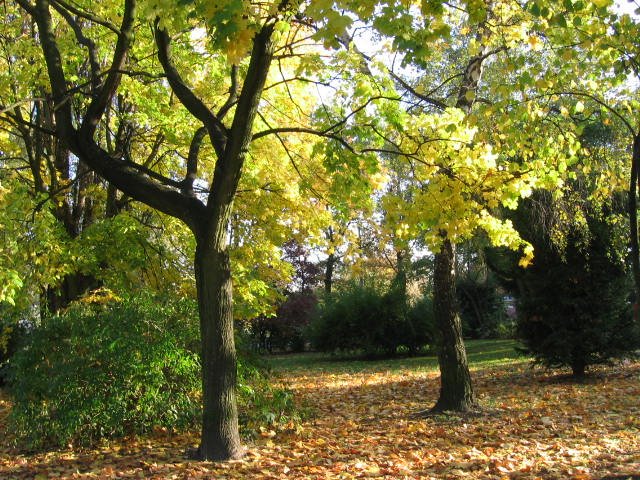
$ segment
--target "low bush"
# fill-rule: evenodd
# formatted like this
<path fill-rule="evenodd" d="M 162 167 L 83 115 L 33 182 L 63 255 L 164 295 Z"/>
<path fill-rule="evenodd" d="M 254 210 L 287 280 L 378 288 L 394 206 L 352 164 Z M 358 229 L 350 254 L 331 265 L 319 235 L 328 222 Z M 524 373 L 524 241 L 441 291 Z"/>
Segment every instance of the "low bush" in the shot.
<path fill-rule="evenodd" d="M 268 317 L 264 316 L 255 319 L 251 322 L 250 331 L 254 350 L 271 353 L 275 351 L 284 352 L 302 352 L 305 348 L 305 332 L 310 323 L 318 303 L 318 299 L 314 292 L 308 290 L 289 293 L 286 298 L 278 307 L 275 316 Z"/>
<path fill-rule="evenodd" d="M 328 298 L 319 310 L 318 316 L 313 321 L 310 330 L 310 338 L 314 347 L 322 351 L 361 354 L 369 357 L 382 355 L 389 356 L 404 352 L 415 353 L 426 344 L 431 343 L 433 328 L 433 317 L 430 300 L 426 297 L 412 307 L 407 302 L 406 297 L 400 290 L 392 289 L 384 293 L 371 286 L 350 285 L 350 287 Z"/>
<path fill-rule="evenodd" d="M 508 338 L 513 335 L 513 321 L 505 314 L 506 307 L 501 293 L 496 281 L 490 276 L 485 279 L 480 279 L 466 276 L 457 280 L 456 289 L 457 297 L 462 325 L 465 338 L 479 339 L 488 338 Z"/>
<path fill-rule="evenodd" d="M 407 311 L 407 322 L 411 327 L 411 336 L 403 340 L 411 352 L 417 352 L 422 348 L 426 346 L 432 346 L 435 340 L 434 337 L 436 329 L 436 325 L 433 310 L 433 303 L 431 295 L 425 295 L 416 301 Z"/>
<path fill-rule="evenodd" d="M 101 439 L 149 432 L 156 428 L 183 430 L 199 425 L 201 410 L 201 380 L 197 307 L 193 301 L 170 301 L 144 295 L 135 298 L 101 305 L 74 305 L 63 314 L 47 318 L 27 335 L 24 343 L 10 361 L 9 385 L 14 404 L 9 425 L 23 449 L 33 450 L 71 446 L 92 446 Z M 288 421 L 292 407 L 289 399 L 282 400 L 280 391 L 269 386 L 266 376 L 250 357 L 242 357 L 239 363 L 239 400 L 245 433 L 253 433 L 261 424 Z"/>
<path fill-rule="evenodd" d="M 33 330 L 22 347 L 12 358 L 9 371 L 9 385 L 14 404 L 10 418 L 10 426 L 25 448 L 34 449 L 72 445 L 90 446 L 101 438 L 148 432 L 155 427 L 182 429 L 197 424 L 199 413 L 200 366 L 196 348 L 198 339 L 193 309 L 189 302 L 160 302 L 152 297 L 111 303 L 107 306 L 75 305 L 63 314 L 44 319 L 41 326 Z"/>

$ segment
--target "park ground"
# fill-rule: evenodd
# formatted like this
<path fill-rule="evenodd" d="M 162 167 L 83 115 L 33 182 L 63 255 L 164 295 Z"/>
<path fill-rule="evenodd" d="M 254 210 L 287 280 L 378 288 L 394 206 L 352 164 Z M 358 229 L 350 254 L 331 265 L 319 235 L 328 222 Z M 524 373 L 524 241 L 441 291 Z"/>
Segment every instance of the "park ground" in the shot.
<path fill-rule="evenodd" d="M 528 360 L 517 355 L 512 341 L 475 341 L 468 346 L 473 378 L 482 409 L 473 415 L 421 417 L 415 414 L 435 403 L 438 391 L 437 365 L 433 356 L 370 362 L 336 361 L 317 354 L 290 355 L 271 358 L 276 381 L 291 389 L 306 416 L 300 424 L 274 431 L 265 429 L 249 445 L 245 459 L 221 464 L 190 461 L 185 458 L 185 447 L 197 444 L 197 434 L 172 435 L 161 431 L 149 437 L 118 440 L 91 451 L 63 451 L 26 455 L 11 450 L 5 422 L 11 403 L 0 391 L 0 479 L 96 479 L 127 478 L 162 479 L 337 479 L 368 478 L 411 479 L 625 479 L 640 475 L 640 362 L 627 362 L 611 367 L 596 367 L 585 381 L 575 383 L 560 373 L 530 367 Z"/>

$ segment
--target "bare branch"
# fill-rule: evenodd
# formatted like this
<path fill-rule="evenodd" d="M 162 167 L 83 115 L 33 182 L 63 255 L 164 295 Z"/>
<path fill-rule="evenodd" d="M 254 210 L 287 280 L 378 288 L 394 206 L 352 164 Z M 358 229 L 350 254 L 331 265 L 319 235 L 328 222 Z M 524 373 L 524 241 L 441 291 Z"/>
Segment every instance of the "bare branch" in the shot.
<path fill-rule="evenodd" d="M 268 90 L 276 87 L 283 84 L 295 81 L 313 84 L 335 89 L 335 86 L 333 86 L 329 83 L 315 80 L 303 77 L 297 77 L 283 78 L 282 80 L 278 81 L 266 86 L 264 90 Z"/>

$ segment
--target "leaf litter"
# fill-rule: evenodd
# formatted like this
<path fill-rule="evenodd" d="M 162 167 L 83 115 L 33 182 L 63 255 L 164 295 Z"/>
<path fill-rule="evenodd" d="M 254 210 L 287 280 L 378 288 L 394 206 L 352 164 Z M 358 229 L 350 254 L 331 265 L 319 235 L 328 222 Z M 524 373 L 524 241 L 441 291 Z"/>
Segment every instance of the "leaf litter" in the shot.
<path fill-rule="evenodd" d="M 276 380 L 295 392 L 297 402 L 312 409 L 312 413 L 300 426 L 282 431 L 264 430 L 247 448 L 247 456 L 241 460 L 223 463 L 189 461 L 185 455 L 187 447 L 197 444 L 197 432 L 177 435 L 159 431 L 148 437 L 120 439 L 95 450 L 54 452 L 26 455 L 9 448 L 11 436 L 6 427 L 6 418 L 11 406 L 8 397 L 0 392 L 0 479 L 245 479 L 354 479 L 371 478 L 404 479 L 567 479 L 580 480 L 640 477 L 640 363 L 628 362 L 615 368 L 598 368 L 586 381 L 579 383 L 567 381 L 547 372 L 520 364 L 473 371 L 473 378 L 482 409 L 471 415 L 454 414 L 419 417 L 415 414 L 435 403 L 439 386 L 437 373 L 413 370 L 330 373 L 310 369 L 281 374 Z"/>

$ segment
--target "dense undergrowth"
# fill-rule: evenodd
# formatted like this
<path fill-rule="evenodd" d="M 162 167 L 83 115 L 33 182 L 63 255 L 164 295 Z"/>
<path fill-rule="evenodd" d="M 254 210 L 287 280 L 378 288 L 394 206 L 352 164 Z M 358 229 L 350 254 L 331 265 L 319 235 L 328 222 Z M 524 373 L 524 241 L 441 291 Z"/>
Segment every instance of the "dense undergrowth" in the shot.
<path fill-rule="evenodd" d="M 62 314 L 48 317 L 29 329 L 9 365 L 8 387 L 14 405 L 9 420 L 9 428 L 20 447 L 31 450 L 77 446 L 87 447 L 97 444 L 102 439 L 149 433 L 156 429 L 183 431 L 196 428 L 199 423 L 201 408 L 201 377 L 199 355 L 198 317 L 195 303 L 185 300 L 178 301 L 140 295 L 134 299 L 112 300 L 105 303 L 78 303 Z M 243 433 L 247 437 L 255 436 L 266 425 L 289 422 L 294 415 L 290 392 L 269 385 L 266 370 L 257 358 L 241 350 L 238 368 L 239 386 L 239 407 Z"/>

